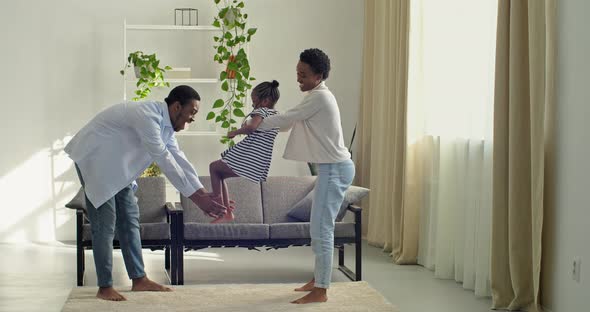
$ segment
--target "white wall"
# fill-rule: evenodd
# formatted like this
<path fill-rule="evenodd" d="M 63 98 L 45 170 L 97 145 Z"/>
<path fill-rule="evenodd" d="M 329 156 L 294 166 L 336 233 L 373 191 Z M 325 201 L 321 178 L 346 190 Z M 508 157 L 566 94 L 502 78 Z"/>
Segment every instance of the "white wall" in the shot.
<path fill-rule="evenodd" d="M 212 0 L 182 0 L 168 1 L 148 0 L 118 1 L 114 0 L 94 1 L 60 0 L 52 1 L 0 1 L 0 67 L 2 71 L 0 87 L 2 126 L 0 136 L 3 146 L 0 156 L 0 195 L 2 199 L 0 225 L 0 242 L 74 240 L 73 212 L 63 207 L 79 186 L 71 163 L 62 150 L 65 142 L 102 108 L 120 101 L 122 96 L 122 83 L 118 71 L 123 65 L 123 18 L 134 24 L 172 24 L 174 7 L 198 7 L 200 24 L 210 24 L 215 10 Z M 282 97 L 276 108 L 285 110 L 297 104 L 302 96 L 297 87 L 295 69 L 299 53 L 304 49 L 312 47 L 322 48 L 331 58 L 333 69 L 327 84 L 333 91 L 340 103 L 345 139 L 349 141 L 359 109 L 362 54 L 363 0 L 246 0 L 246 11 L 250 16 L 251 26 L 259 27 L 251 46 L 252 73 L 260 80 L 279 79 Z M 181 145 L 200 173 L 207 174 L 208 163 L 217 158 L 223 148 L 214 137 L 181 137 Z M 270 175 L 307 175 L 307 165 L 283 160 L 281 156 L 286 140 L 284 135 L 278 139 Z M 211 104 L 203 100 L 203 108 Z"/>
<path fill-rule="evenodd" d="M 549 209 L 545 212 L 544 231 L 542 304 L 554 312 L 588 311 L 588 297 L 590 293 L 590 245 L 588 241 L 590 234 L 590 210 L 588 196 L 588 180 L 590 176 L 590 148 L 588 118 L 590 114 L 590 90 L 588 86 L 590 82 L 590 63 L 588 59 L 590 52 L 590 38 L 587 32 L 590 26 L 587 16 L 590 11 L 590 3 L 586 0 L 558 1 L 558 60 L 556 126 L 556 156 L 554 166 L 554 182 L 555 194 L 549 197 Z M 574 256 L 582 257 L 581 283 L 576 283 L 570 276 Z"/>

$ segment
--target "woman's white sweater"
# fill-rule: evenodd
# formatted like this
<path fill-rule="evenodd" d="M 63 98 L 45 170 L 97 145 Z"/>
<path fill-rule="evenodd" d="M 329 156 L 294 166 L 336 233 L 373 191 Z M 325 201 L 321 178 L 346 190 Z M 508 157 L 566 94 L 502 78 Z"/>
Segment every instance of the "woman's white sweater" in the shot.
<path fill-rule="evenodd" d="M 352 158 L 344 144 L 339 108 L 335 97 L 322 81 L 318 86 L 308 92 L 300 104 L 284 113 L 265 118 L 258 128 L 265 129 L 280 127 L 284 131 L 291 129 L 291 131 L 283 157 L 287 159 L 315 163 L 336 163 Z"/>

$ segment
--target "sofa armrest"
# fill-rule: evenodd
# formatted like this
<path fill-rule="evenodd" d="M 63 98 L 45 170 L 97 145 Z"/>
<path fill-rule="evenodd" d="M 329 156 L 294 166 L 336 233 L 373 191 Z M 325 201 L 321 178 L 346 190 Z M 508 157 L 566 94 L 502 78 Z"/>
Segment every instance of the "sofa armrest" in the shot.
<path fill-rule="evenodd" d="M 177 211 L 177 213 L 183 213 L 183 207 L 180 202 L 176 202 L 174 203 L 175 211 Z"/>
<path fill-rule="evenodd" d="M 80 188 L 76 194 L 69 202 L 65 204 L 65 207 L 73 210 L 86 212 L 86 203 L 84 189 Z"/>
<path fill-rule="evenodd" d="M 169 215 L 175 214 L 182 213 L 182 206 L 178 205 L 178 203 L 174 204 L 170 202 L 166 202 L 165 206 L 166 210 Z"/>
<path fill-rule="evenodd" d="M 357 213 L 357 212 L 361 212 L 362 210 L 362 208 L 356 205 L 352 204 L 351 204 L 346 208 L 350 211 Z"/>
<path fill-rule="evenodd" d="M 77 214 L 79 212 L 85 213 L 86 211 L 85 207 L 78 206 L 66 205 L 65 206 L 65 207 L 73 210 L 76 210 Z"/>

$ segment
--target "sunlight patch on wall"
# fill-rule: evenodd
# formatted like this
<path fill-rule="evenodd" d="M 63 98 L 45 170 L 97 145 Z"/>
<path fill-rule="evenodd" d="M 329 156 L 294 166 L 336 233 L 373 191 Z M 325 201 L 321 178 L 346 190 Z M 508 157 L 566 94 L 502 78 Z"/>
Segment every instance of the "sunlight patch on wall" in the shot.
<path fill-rule="evenodd" d="M 0 241 L 5 242 L 38 241 L 55 241 L 55 232 L 57 228 L 67 222 L 71 217 L 73 213 L 63 210 L 63 206 L 75 193 L 74 183 L 67 172 L 72 170 L 72 163 L 62 150 L 69 137 L 63 139 L 54 141 L 49 148 L 45 148 L 33 154 L 20 165 L 0 178 L 0 189 L 2 193 L 4 214 L 0 221 Z"/>

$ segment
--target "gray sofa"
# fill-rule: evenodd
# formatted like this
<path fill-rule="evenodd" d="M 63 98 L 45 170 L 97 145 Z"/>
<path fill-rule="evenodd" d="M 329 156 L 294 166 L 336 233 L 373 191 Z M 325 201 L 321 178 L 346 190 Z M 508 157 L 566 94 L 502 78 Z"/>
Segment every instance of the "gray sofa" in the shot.
<path fill-rule="evenodd" d="M 266 182 L 254 183 L 242 178 L 232 178 L 227 180 L 230 196 L 236 202 L 235 219 L 232 223 L 211 224 L 212 218 L 204 214 L 191 200 L 181 196 L 181 202 L 176 204 L 176 216 L 173 220 L 177 227 L 175 243 L 177 250 L 173 254 L 178 262 L 172 266 L 178 270 L 176 275 L 178 284 L 184 284 L 184 250 L 195 250 L 212 247 L 242 247 L 252 249 L 259 247 L 264 247 L 268 249 L 281 248 L 292 246 L 310 246 L 309 222 L 302 222 L 287 216 L 293 206 L 306 196 L 313 189 L 315 182 L 315 177 L 269 177 Z M 361 277 L 361 209 L 357 206 L 351 204 L 343 207 L 354 214 L 354 222 L 336 222 L 335 233 L 335 246 L 339 254 L 338 268 L 352 280 L 359 281 Z M 355 271 L 353 272 L 344 265 L 344 244 L 355 244 Z M 209 177 L 200 177 L 201 181 L 207 189 L 211 190 Z"/>

